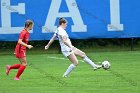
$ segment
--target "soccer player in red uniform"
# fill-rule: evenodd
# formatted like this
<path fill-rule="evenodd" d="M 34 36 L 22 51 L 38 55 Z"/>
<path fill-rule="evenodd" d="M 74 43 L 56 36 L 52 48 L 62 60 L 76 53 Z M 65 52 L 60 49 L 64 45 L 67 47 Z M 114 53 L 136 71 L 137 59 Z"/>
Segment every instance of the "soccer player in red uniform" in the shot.
<path fill-rule="evenodd" d="M 26 47 L 30 49 L 34 46 L 30 45 L 28 45 L 29 37 L 29 33 L 30 35 L 29 31 L 32 30 L 34 24 L 31 20 L 27 20 L 25 24 L 25 26 L 23 30 L 21 32 L 19 36 L 18 42 L 15 49 L 15 55 L 17 59 L 18 57 L 18 59 L 20 63 L 21 64 L 7 65 L 6 68 L 6 74 L 8 75 L 11 69 L 18 69 L 18 71 L 16 77 L 15 76 L 14 80 L 20 80 L 19 76 L 20 78 L 20 76 L 24 71 L 27 65 L 26 54 Z"/>

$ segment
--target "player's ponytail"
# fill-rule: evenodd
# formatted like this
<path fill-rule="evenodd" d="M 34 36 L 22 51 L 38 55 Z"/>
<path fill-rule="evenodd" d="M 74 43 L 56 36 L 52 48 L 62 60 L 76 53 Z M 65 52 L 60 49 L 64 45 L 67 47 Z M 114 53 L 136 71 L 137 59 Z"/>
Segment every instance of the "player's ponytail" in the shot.
<path fill-rule="evenodd" d="M 67 20 L 64 18 L 60 18 L 59 21 L 59 25 L 61 25 L 63 23 L 67 23 Z"/>
<path fill-rule="evenodd" d="M 27 28 L 31 25 L 33 25 L 33 21 L 31 20 L 27 20 L 25 23 L 25 28 Z"/>

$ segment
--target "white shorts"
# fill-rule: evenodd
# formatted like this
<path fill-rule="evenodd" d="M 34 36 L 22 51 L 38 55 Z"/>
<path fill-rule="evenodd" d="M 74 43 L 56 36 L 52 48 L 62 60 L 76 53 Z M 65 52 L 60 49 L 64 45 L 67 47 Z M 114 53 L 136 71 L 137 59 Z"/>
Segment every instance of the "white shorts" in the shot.
<path fill-rule="evenodd" d="M 62 54 L 66 57 L 67 57 L 73 53 L 73 51 L 62 51 Z"/>
<path fill-rule="evenodd" d="M 74 48 L 71 52 L 69 49 L 66 51 L 62 51 L 62 54 L 66 57 L 67 57 L 76 51 L 77 49 L 75 46 Z"/>

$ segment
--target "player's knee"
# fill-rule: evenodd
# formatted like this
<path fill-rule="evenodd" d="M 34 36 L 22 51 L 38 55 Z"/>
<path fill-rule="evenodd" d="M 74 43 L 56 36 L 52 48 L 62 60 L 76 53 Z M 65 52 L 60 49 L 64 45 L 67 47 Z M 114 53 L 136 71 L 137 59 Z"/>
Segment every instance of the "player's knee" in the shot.
<path fill-rule="evenodd" d="M 83 52 L 81 57 L 84 58 L 85 58 L 86 54 Z"/>
<path fill-rule="evenodd" d="M 79 66 L 77 65 L 80 63 L 76 62 L 74 64 L 75 66 Z"/>
<path fill-rule="evenodd" d="M 27 66 L 27 62 L 23 62 L 22 64 L 23 66 Z"/>
<path fill-rule="evenodd" d="M 22 66 L 27 66 L 27 63 L 23 63 Z"/>
<path fill-rule="evenodd" d="M 27 64 L 26 62 L 25 66 L 29 65 Z"/>

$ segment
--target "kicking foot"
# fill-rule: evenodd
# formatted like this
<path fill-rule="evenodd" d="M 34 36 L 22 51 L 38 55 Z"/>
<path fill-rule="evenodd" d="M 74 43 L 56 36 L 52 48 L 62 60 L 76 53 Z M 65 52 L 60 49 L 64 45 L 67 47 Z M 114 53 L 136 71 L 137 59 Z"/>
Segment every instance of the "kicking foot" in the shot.
<path fill-rule="evenodd" d="M 10 65 L 7 65 L 6 68 L 6 74 L 9 75 L 10 69 Z"/>
<path fill-rule="evenodd" d="M 101 65 L 95 65 L 97 66 L 92 69 L 96 70 L 99 69 L 103 66 Z"/>
<path fill-rule="evenodd" d="M 69 76 L 64 75 L 61 77 L 67 78 Z"/>

